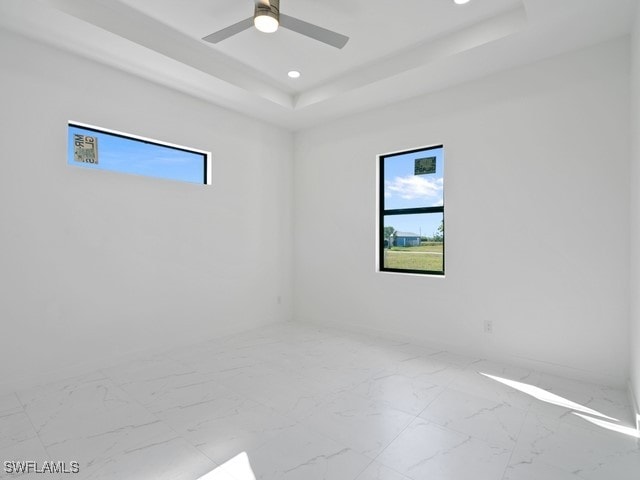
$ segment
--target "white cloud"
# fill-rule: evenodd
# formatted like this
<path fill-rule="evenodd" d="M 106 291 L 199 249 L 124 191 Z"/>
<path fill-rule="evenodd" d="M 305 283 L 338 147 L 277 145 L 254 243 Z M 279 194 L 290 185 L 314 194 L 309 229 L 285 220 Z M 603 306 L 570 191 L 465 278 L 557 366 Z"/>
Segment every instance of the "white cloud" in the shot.
<path fill-rule="evenodd" d="M 420 176 L 411 175 L 404 177 L 397 177 L 391 181 L 385 181 L 385 196 L 388 197 L 398 196 L 403 199 L 408 200 L 423 198 L 441 198 L 443 187 L 443 178 L 432 179 Z"/>

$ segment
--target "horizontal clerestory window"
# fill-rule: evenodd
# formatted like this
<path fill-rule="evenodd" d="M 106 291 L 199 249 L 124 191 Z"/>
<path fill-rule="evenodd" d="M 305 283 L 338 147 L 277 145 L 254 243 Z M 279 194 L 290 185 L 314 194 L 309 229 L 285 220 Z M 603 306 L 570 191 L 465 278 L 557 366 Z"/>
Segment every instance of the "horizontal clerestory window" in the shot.
<path fill-rule="evenodd" d="M 207 185 L 211 184 L 211 156 L 209 152 L 186 147 L 78 123 L 68 122 L 68 164 L 96 170 L 104 170 Z"/>

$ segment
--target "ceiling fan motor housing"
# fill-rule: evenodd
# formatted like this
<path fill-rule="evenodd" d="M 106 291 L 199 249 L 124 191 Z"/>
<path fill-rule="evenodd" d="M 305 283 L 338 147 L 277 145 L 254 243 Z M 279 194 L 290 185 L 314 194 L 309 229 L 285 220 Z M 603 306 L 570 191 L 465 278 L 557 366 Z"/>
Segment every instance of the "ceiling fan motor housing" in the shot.
<path fill-rule="evenodd" d="M 279 7 L 279 0 L 269 0 L 266 4 L 261 2 L 256 2 L 255 7 L 254 18 L 260 16 L 268 16 L 273 18 L 277 21 L 280 22 Z"/>
<path fill-rule="evenodd" d="M 269 34 L 277 31 L 280 26 L 310 38 L 339 49 L 343 48 L 349 39 L 347 36 L 332 31 L 284 14 L 281 17 L 279 8 L 280 4 L 280 0 L 255 0 L 255 9 L 253 18 L 245 19 L 211 34 L 202 39 L 206 41 L 215 44 L 254 26 L 258 31 Z"/>

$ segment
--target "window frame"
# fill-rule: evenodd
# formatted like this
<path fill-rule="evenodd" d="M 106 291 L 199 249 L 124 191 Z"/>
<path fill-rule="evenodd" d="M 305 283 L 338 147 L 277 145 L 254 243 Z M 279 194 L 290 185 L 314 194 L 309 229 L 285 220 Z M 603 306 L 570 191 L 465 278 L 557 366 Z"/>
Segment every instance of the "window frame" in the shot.
<path fill-rule="evenodd" d="M 446 227 L 444 228 L 442 246 L 443 250 L 442 257 L 442 271 L 409 269 L 393 268 L 385 267 L 384 262 L 385 255 L 384 240 L 384 220 L 386 216 L 427 214 L 436 213 L 442 213 L 442 221 L 445 226 L 444 199 L 444 188 L 443 191 L 443 206 L 420 207 L 416 207 L 400 209 L 389 209 L 385 210 L 385 160 L 397 156 L 440 149 L 443 149 L 443 179 L 444 177 L 444 145 L 440 144 L 410 149 L 386 154 L 378 155 L 378 177 L 379 181 L 378 192 L 378 272 L 426 275 L 445 277 L 445 255 Z"/>
<path fill-rule="evenodd" d="M 200 182 L 190 181 L 174 178 L 149 175 L 138 173 L 133 173 L 107 168 L 94 168 L 100 170 L 123 174 L 135 175 L 162 180 L 178 181 L 184 183 L 189 183 L 193 185 L 212 185 L 211 162 L 211 152 L 161 141 L 141 136 L 79 122 L 69 120 L 67 123 L 67 135 L 72 127 L 136 142 L 152 145 L 202 156 L 203 162 L 203 176 Z M 68 161 L 69 157 L 69 152 L 67 152 L 67 164 L 77 166 L 76 162 L 72 163 Z"/>

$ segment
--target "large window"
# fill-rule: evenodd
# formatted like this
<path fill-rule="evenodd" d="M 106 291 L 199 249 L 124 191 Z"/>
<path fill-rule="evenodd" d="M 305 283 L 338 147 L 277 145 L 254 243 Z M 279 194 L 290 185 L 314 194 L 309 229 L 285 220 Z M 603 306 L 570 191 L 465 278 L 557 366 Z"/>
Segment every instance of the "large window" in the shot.
<path fill-rule="evenodd" d="M 383 155 L 379 155 L 379 176 L 380 180 L 379 205 L 379 267 L 380 271 L 443 275 L 445 270 L 444 229 L 444 147 L 441 145 Z"/>
<path fill-rule="evenodd" d="M 74 165 L 92 169 L 106 170 L 201 184 L 211 184 L 210 154 L 207 152 L 157 141 L 77 123 L 70 123 L 68 125 L 68 163 Z"/>

